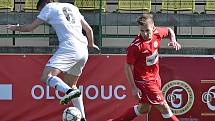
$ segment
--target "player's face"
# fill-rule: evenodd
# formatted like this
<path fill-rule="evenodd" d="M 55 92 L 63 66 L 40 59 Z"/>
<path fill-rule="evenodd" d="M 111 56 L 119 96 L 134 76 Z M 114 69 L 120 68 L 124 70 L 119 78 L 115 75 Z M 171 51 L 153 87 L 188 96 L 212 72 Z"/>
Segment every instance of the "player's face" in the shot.
<path fill-rule="evenodd" d="M 145 25 L 139 25 L 140 33 L 143 38 L 143 39 L 148 40 L 152 38 L 152 34 L 154 29 L 154 24 L 149 24 Z"/>

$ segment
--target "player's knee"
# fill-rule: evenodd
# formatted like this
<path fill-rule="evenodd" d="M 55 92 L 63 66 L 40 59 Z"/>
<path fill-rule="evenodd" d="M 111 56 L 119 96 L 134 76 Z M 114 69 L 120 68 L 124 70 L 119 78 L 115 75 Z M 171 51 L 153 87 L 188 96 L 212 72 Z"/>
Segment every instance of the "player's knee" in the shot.
<path fill-rule="evenodd" d="M 40 79 L 41 82 L 46 82 L 48 78 L 48 76 L 46 75 L 42 75 Z"/>
<path fill-rule="evenodd" d="M 167 103 L 163 103 L 165 104 L 158 105 L 157 107 L 160 111 L 162 115 L 163 118 L 170 118 L 173 114 L 171 110 L 170 109 L 170 108 Z"/>
<path fill-rule="evenodd" d="M 40 79 L 41 82 L 45 82 L 46 78 L 45 80 L 45 77 L 42 76 Z"/>
<path fill-rule="evenodd" d="M 134 107 L 135 113 L 138 115 L 140 115 L 150 112 L 150 107 L 149 106 L 137 105 L 135 106 Z"/>
<path fill-rule="evenodd" d="M 146 108 L 139 111 L 142 113 L 140 114 L 149 113 L 150 111 L 149 107 L 147 110 Z"/>
<path fill-rule="evenodd" d="M 166 110 L 166 111 L 161 113 L 163 118 L 166 118 L 164 119 L 172 117 L 173 115 L 172 111 L 169 109 L 170 110 Z"/>
<path fill-rule="evenodd" d="M 55 76 L 50 73 L 48 74 L 43 74 L 40 79 L 41 82 L 47 82 L 47 81 L 50 77 Z"/>
<path fill-rule="evenodd" d="M 164 113 L 168 113 L 171 112 L 170 108 L 167 103 L 164 102 L 164 103 L 157 106 L 158 110 L 160 110 L 160 112 L 166 114 Z"/>
<path fill-rule="evenodd" d="M 163 118 L 166 119 L 173 121 L 179 121 L 177 117 L 173 114 L 168 105 L 166 108 L 164 108 L 163 112 L 161 112 Z"/>

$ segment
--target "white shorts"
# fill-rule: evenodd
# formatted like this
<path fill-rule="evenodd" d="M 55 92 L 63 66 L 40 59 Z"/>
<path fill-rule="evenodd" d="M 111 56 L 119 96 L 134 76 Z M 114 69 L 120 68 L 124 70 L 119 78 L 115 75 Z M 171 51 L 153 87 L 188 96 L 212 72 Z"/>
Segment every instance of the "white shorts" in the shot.
<path fill-rule="evenodd" d="M 86 46 L 85 48 L 81 48 L 81 51 L 77 51 L 61 48 L 59 48 L 49 60 L 47 64 L 45 65 L 48 66 L 53 67 L 58 69 L 65 73 L 66 72 L 67 74 L 71 74 L 76 76 L 80 76 L 85 65 L 87 61 L 88 57 L 88 50 Z"/>

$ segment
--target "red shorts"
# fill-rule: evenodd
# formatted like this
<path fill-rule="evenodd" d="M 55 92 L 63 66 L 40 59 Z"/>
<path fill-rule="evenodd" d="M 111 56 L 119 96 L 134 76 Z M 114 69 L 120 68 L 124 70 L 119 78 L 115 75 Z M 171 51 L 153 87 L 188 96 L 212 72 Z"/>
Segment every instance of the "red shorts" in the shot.
<path fill-rule="evenodd" d="M 165 99 L 162 93 L 161 88 L 161 81 L 160 79 L 158 80 L 142 81 L 137 81 L 135 82 L 137 87 L 141 90 L 142 94 L 140 101 L 140 103 L 144 103 L 157 104 L 161 104 L 163 103 Z"/>

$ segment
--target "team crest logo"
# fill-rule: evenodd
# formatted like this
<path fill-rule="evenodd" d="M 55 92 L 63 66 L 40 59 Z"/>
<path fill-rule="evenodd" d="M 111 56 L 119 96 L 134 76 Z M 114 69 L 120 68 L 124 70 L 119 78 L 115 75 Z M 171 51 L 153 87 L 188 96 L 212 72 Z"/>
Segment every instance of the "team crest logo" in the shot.
<path fill-rule="evenodd" d="M 166 98 L 167 102 L 170 107 L 172 111 L 175 115 L 181 115 L 186 113 L 190 110 L 193 105 L 194 101 L 194 94 L 192 89 L 186 82 L 179 80 L 174 80 L 167 83 L 163 86 L 162 91 L 164 95 Z"/>
<path fill-rule="evenodd" d="M 207 106 L 211 111 L 215 111 L 214 101 L 215 95 L 215 91 L 214 93 L 215 89 L 215 86 L 213 86 L 209 88 L 208 91 L 203 93 L 202 97 L 202 101 L 207 104 Z"/>
<path fill-rule="evenodd" d="M 157 40 L 155 40 L 153 46 L 154 44 L 154 48 L 157 48 L 158 47 L 158 43 Z"/>
<path fill-rule="evenodd" d="M 207 117 L 208 116 L 214 116 L 215 114 L 215 80 L 201 80 L 201 87 L 202 87 L 201 91 L 202 95 L 203 109 L 201 111 L 201 116 Z"/>

